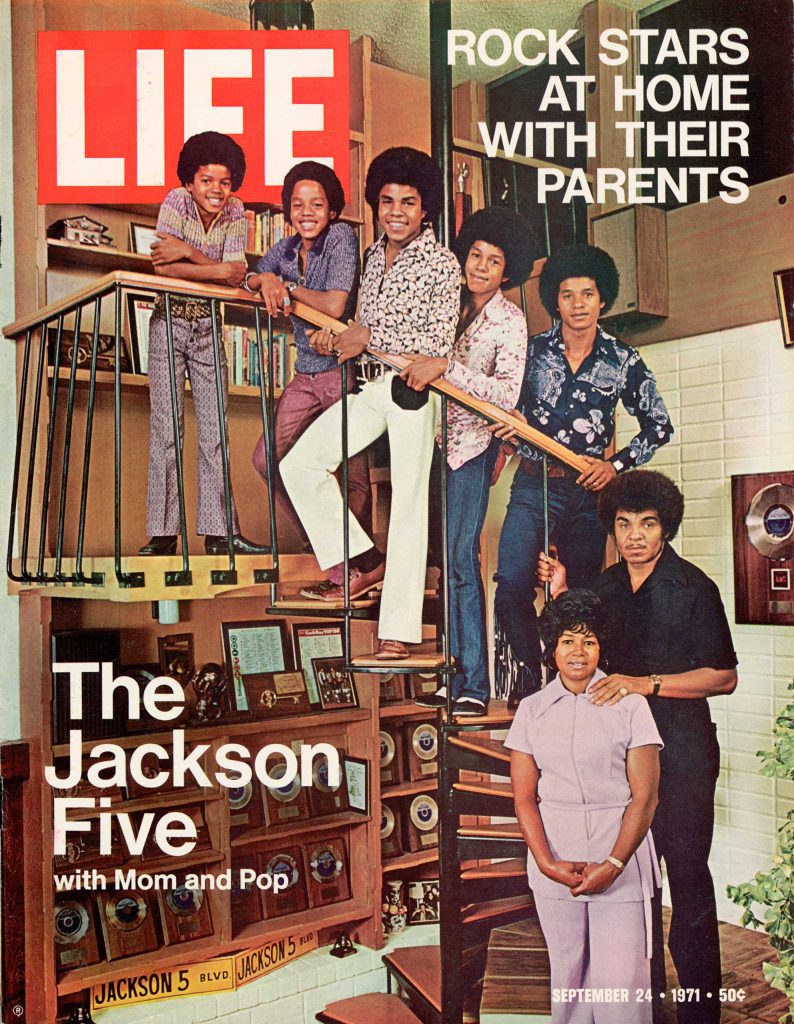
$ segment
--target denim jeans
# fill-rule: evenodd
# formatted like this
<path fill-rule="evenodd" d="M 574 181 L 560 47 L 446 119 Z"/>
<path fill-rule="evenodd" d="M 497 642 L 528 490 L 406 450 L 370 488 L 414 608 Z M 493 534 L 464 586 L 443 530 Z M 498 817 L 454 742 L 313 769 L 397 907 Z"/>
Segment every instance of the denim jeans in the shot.
<path fill-rule="evenodd" d="M 536 571 L 539 553 L 543 550 L 544 535 L 543 516 L 543 480 L 540 472 L 530 475 L 519 468 L 515 475 L 499 543 L 495 613 L 499 628 L 511 649 L 519 691 L 526 695 L 541 687 L 541 653 L 534 602 L 537 584 Z M 601 571 L 606 537 L 596 512 L 596 494 L 578 486 L 573 478 L 549 478 L 548 490 L 550 538 L 556 544 L 559 558 L 566 567 L 568 588 L 593 588 Z"/>
<path fill-rule="evenodd" d="M 499 447 L 499 442 L 490 445 L 485 451 L 456 469 L 449 469 L 447 475 L 447 496 L 450 580 L 449 595 L 450 630 L 450 649 L 455 658 L 458 671 L 453 679 L 452 694 L 456 698 L 462 695 L 473 697 L 488 703 L 491 691 L 488 667 L 488 652 L 485 622 L 485 599 L 480 560 L 480 538 L 488 506 L 491 478 Z"/>

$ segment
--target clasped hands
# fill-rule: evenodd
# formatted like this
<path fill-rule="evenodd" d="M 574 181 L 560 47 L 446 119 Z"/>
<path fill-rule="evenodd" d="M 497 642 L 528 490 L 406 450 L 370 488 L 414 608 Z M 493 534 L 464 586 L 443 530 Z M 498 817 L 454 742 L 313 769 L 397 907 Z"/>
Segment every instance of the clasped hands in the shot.
<path fill-rule="evenodd" d="M 620 873 L 620 869 L 609 861 L 597 862 L 577 862 L 558 860 L 549 862 L 541 868 L 543 875 L 567 887 L 573 896 L 592 895 L 603 892 L 611 886 Z"/>
<path fill-rule="evenodd" d="M 366 350 L 371 340 L 371 331 L 355 321 L 351 320 L 347 329 L 336 334 L 328 327 L 308 332 L 310 346 L 322 355 L 337 355 L 340 364 L 356 357 Z M 407 356 L 411 364 L 401 371 L 399 375 L 411 389 L 421 391 L 447 371 L 449 361 L 445 358 L 411 354 Z"/>

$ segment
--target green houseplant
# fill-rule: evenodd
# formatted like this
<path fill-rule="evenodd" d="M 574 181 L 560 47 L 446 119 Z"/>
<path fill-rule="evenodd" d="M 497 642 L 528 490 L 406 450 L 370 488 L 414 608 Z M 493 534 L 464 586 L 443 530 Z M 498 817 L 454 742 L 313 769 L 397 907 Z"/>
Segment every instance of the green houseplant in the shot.
<path fill-rule="evenodd" d="M 787 812 L 778 834 L 778 851 L 769 870 L 757 873 L 751 881 L 728 887 L 728 896 L 744 910 L 741 921 L 742 925 L 765 929 L 778 956 L 779 963 L 763 963 L 763 973 L 770 985 L 784 992 L 791 1002 L 790 1010 L 780 1019 L 780 1024 L 794 1024 L 794 807 Z M 757 752 L 762 761 L 761 773 L 766 776 L 794 781 L 794 698 L 781 711 L 776 720 L 774 731 L 775 742 L 772 750 Z M 788 690 L 794 694 L 794 680 Z"/>

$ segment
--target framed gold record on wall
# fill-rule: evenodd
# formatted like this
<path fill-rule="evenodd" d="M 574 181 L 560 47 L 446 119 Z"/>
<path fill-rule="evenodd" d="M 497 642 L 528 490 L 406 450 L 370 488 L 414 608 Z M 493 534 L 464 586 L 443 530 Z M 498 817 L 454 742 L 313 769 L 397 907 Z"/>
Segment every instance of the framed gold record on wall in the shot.
<path fill-rule="evenodd" d="M 250 854 L 242 857 L 232 859 L 231 872 L 230 900 L 233 932 L 237 933 L 245 927 L 258 922 L 263 919 L 262 891 L 252 882 L 245 885 L 241 884 L 241 873 L 243 869 L 254 872 L 254 877 L 259 871 L 258 856 Z"/>
<path fill-rule="evenodd" d="M 263 797 L 261 791 L 262 787 L 259 781 L 254 776 L 251 781 L 243 785 L 234 786 L 226 789 L 226 796 L 229 806 L 229 821 L 231 834 L 236 835 L 243 831 L 261 827 L 264 823 Z"/>
<path fill-rule="evenodd" d="M 424 850 L 437 846 L 439 841 L 438 824 L 439 815 L 436 800 L 430 794 L 420 794 L 411 801 L 405 818 L 405 828 L 408 849 L 412 852 Z"/>
<path fill-rule="evenodd" d="M 403 734 L 405 747 L 406 767 L 406 777 L 413 781 L 438 775 L 438 734 L 436 726 L 428 722 L 418 724 L 408 723 L 403 726 Z"/>
<path fill-rule="evenodd" d="M 407 678 L 410 680 L 411 696 L 414 699 L 431 694 L 435 693 L 439 687 L 439 681 L 436 673 L 413 673 Z"/>
<path fill-rule="evenodd" d="M 349 805 L 346 782 L 343 764 L 344 752 L 339 750 L 339 783 L 335 786 L 331 786 L 329 778 L 329 768 L 328 759 L 324 756 L 315 757 L 312 767 L 312 785 L 309 791 L 309 803 L 312 816 L 321 817 L 346 811 Z"/>
<path fill-rule="evenodd" d="M 157 892 L 165 945 L 171 945 L 213 935 L 212 919 L 209 902 L 204 891 L 200 889 L 190 889 L 184 883 L 184 872 L 178 876 L 178 885 L 172 889 L 161 890 Z M 198 867 L 197 872 L 205 870 Z"/>
<path fill-rule="evenodd" d="M 259 857 L 260 872 L 273 876 L 279 875 L 287 880 L 286 888 L 279 888 L 277 893 L 272 887 L 263 891 L 264 914 L 266 918 L 274 918 L 307 910 L 309 906 L 307 876 L 303 849 L 299 846 L 281 848 L 271 852 L 263 852 Z"/>
<path fill-rule="evenodd" d="M 382 786 L 392 785 L 402 781 L 402 746 L 398 741 L 398 727 L 383 726 L 380 731 L 379 736 L 380 762 L 380 780 Z"/>
<path fill-rule="evenodd" d="M 308 819 L 308 801 L 298 773 L 292 781 L 282 785 L 268 786 L 262 785 L 264 800 L 265 823 L 270 826 Z M 287 771 L 287 764 L 283 762 L 268 769 L 272 779 L 277 780 L 285 776 Z"/>
<path fill-rule="evenodd" d="M 312 908 L 343 901 L 350 898 L 350 889 L 345 840 L 339 836 L 332 836 L 306 846 L 310 904 Z"/>
<path fill-rule="evenodd" d="M 131 889 L 117 892 L 113 890 L 97 892 L 97 898 L 102 932 L 107 959 L 112 960 L 155 950 L 158 946 L 154 917 L 152 913 L 149 898 L 136 890 Z"/>
<path fill-rule="evenodd" d="M 381 823 L 380 827 L 381 855 L 383 861 L 399 856 L 403 853 L 402 834 L 402 811 L 398 801 L 382 801 L 381 806 Z"/>
<path fill-rule="evenodd" d="M 56 898 L 54 910 L 54 931 L 56 955 L 56 966 L 59 971 L 94 964 L 100 962 L 100 956 L 90 896 L 76 896 Z"/>

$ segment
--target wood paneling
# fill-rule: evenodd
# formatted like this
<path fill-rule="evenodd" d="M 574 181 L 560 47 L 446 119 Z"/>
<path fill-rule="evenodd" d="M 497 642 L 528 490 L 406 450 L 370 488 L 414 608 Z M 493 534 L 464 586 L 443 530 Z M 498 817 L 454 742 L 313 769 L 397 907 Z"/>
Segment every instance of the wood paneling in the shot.
<path fill-rule="evenodd" d="M 371 66 L 372 100 L 372 118 L 370 123 L 371 153 L 376 156 L 385 149 L 394 146 L 411 146 L 430 153 L 430 81 L 373 62 Z"/>
<path fill-rule="evenodd" d="M 624 339 L 636 345 L 681 338 L 776 319 L 778 315 L 772 271 L 794 266 L 794 175 L 753 186 L 745 203 L 731 205 L 716 197 L 706 204 L 694 204 L 669 212 L 666 217 L 669 265 L 670 316 L 659 325 L 623 332 Z"/>

